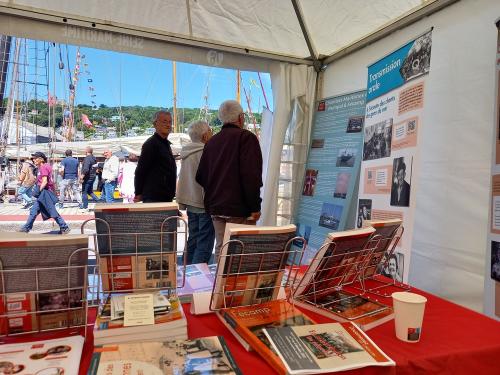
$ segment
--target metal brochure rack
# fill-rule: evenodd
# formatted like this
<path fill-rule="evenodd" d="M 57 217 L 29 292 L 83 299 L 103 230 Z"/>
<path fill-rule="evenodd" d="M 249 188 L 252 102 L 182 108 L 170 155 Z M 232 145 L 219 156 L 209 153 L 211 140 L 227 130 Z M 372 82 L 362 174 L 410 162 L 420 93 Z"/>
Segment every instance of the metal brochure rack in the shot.
<path fill-rule="evenodd" d="M 387 277 L 382 275 L 381 271 L 387 267 L 389 260 L 394 253 L 397 245 L 401 239 L 404 232 L 404 227 L 400 226 L 390 237 L 385 237 L 378 235 L 374 236 L 370 241 L 375 249 L 370 253 L 366 254 L 366 258 L 361 262 L 357 269 L 357 277 L 352 280 L 349 280 L 352 287 L 362 291 L 364 293 L 369 293 L 381 297 L 387 298 L 391 297 L 392 292 L 402 290 L 407 291 L 411 289 L 410 285 L 398 282 L 394 279 L 387 281 Z"/>
<path fill-rule="evenodd" d="M 68 335 L 81 334 L 86 337 L 87 326 L 93 326 L 93 322 L 89 322 L 89 308 L 97 306 L 88 301 L 94 301 L 97 290 L 89 284 L 89 277 L 94 277 L 94 267 L 90 268 L 86 263 L 89 252 L 95 252 L 89 248 L 80 248 L 73 251 L 69 256 L 67 266 L 14 269 L 4 269 L 4 266 L 0 260 L 0 340 L 7 337 L 28 334 L 66 330 Z M 58 280 L 56 282 L 60 287 L 47 287 L 47 278 L 51 275 L 67 275 L 65 286 L 61 287 L 65 283 Z M 36 286 L 27 290 L 18 284 L 14 285 L 9 280 L 34 280 Z M 78 260 L 78 256 L 83 257 L 82 252 L 84 252 L 85 264 L 74 265 Z M 49 304 L 41 304 L 42 300 Z"/>
<path fill-rule="evenodd" d="M 403 233 L 402 225 L 393 234 L 390 238 L 385 238 L 380 235 L 375 235 L 369 238 L 362 246 L 338 252 L 337 245 L 334 241 L 327 242 L 319 249 L 310 266 L 300 281 L 293 299 L 305 305 L 311 305 L 318 309 L 336 313 L 332 306 L 355 304 L 355 299 L 361 297 L 380 304 L 378 297 L 389 298 L 395 287 L 406 290 L 411 288 L 407 285 L 390 281 L 380 275 L 380 271 L 386 264 L 390 256 L 394 251 Z M 348 319 L 355 320 L 372 314 L 381 310 L 374 310 L 367 312 L 360 311 L 358 315 L 353 315 Z"/>
<path fill-rule="evenodd" d="M 221 248 L 221 254 L 218 260 L 214 284 L 209 307 L 211 311 L 217 311 L 224 308 L 230 308 L 242 306 L 249 306 L 273 300 L 289 298 L 293 293 L 293 288 L 297 283 L 297 277 L 306 245 L 306 241 L 303 237 L 295 236 L 287 241 L 282 251 L 267 251 L 263 250 L 259 252 L 246 252 L 244 243 L 239 240 L 230 240 L 224 243 Z M 231 246 L 235 246 L 234 252 L 230 254 L 227 253 Z M 301 246 L 297 248 L 297 243 Z M 284 290 L 284 294 L 279 292 Z"/>
<path fill-rule="evenodd" d="M 159 232 L 112 233 L 108 222 L 99 218 L 93 218 L 85 221 L 81 227 L 81 232 L 84 233 L 86 226 L 91 222 L 101 223 L 106 229 L 107 233 L 92 234 L 96 250 L 96 267 L 99 278 L 97 286 L 98 290 L 98 301 L 105 300 L 112 293 L 152 292 L 159 291 L 165 292 L 168 297 L 176 294 L 176 287 L 183 288 L 185 281 L 186 256 L 184 256 L 187 243 L 187 223 L 181 216 L 169 216 L 162 221 Z M 178 258 L 182 258 L 183 276 L 181 280 L 177 279 Z M 125 242 L 129 251 L 113 252 Z M 178 250 L 179 235 L 183 236 L 184 247 Z M 149 243 L 149 249 L 145 250 L 140 244 Z M 130 262 L 124 265 L 120 262 L 125 258 Z M 120 284 L 122 278 L 128 279 L 128 283 Z M 150 251 L 152 246 L 156 246 L 157 250 Z M 169 225 L 176 228 L 168 231 Z M 107 248 L 104 254 L 101 247 Z M 181 231 L 177 230 L 182 222 Z M 144 265 L 144 269 L 139 269 L 140 265 Z"/>

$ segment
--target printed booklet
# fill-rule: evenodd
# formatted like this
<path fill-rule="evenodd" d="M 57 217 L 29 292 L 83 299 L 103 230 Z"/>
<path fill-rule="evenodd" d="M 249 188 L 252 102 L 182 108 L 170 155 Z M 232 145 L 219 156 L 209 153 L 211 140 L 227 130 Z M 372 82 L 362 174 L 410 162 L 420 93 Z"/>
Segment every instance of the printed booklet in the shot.
<path fill-rule="evenodd" d="M 0 374 L 78 374 L 80 361 L 84 342 L 83 336 L 70 336 L 64 338 L 14 344 L 4 344 L 0 346 Z"/>
<path fill-rule="evenodd" d="M 263 330 L 286 367 L 288 374 L 312 374 L 334 372 L 360 368 L 370 366 L 395 366 L 395 362 L 379 349 L 373 341 L 360 329 L 354 323 L 329 323 L 325 324 L 269 328 Z"/>
<path fill-rule="evenodd" d="M 295 253 L 291 249 L 291 241 L 296 235 L 296 225 L 289 225 L 278 227 L 271 227 L 237 224 L 230 223 L 226 225 L 223 243 L 230 243 L 221 248 L 220 259 L 218 265 L 213 292 L 212 308 L 216 309 L 250 305 L 275 300 L 278 295 L 286 265 L 293 258 Z"/>
<path fill-rule="evenodd" d="M 132 344 L 106 345 L 95 347 L 89 370 L 87 375 L 114 375 L 133 374 L 156 375 L 201 374 L 211 375 L 219 374 L 238 375 L 242 374 L 228 348 L 223 337 L 212 336 L 190 340 L 177 340 L 158 342 L 140 342 Z"/>

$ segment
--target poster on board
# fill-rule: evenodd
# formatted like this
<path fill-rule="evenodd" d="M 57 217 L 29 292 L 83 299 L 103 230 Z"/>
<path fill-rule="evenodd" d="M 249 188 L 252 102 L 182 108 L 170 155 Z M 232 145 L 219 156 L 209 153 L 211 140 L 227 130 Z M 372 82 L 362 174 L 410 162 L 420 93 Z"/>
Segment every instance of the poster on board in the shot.
<path fill-rule="evenodd" d="M 423 125 L 422 118 L 424 107 L 425 80 L 430 68 L 432 40 L 432 31 L 429 31 L 368 67 L 367 98 L 364 129 L 364 137 L 357 210 L 357 227 L 362 227 L 365 220 L 382 220 L 399 218 L 403 220 L 404 234 L 389 264 L 381 272 L 399 281 L 407 281 L 412 238 L 415 203 L 415 187 L 417 182 L 419 157 L 418 152 L 418 139 Z"/>
<path fill-rule="evenodd" d="M 495 128 L 494 147 L 494 155 L 491 170 L 490 205 L 490 228 L 486 255 L 485 270 L 484 293 L 484 311 L 486 315 L 500 320 L 500 18 L 497 22 L 498 32 L 498 36 L 496 50 L 496 60 L 495 62 L 496 70 L 494 79 L 496 87 L 495 93 L 496 97 L 495 111 L 493 119 L 493 123 Z"/>
<path fill-rule="evenodd" d="M 304 179 L 297 214 L 294 221 L 297 227 L 297 234 L 305 238 L 309 243 L 302 263 L 309 263 L 325 240 L 327 233 L 344 230 L 350 213 L 353 194 L 359 173 L 359 168 L 362 157 L 365 101 L 366 91 L 359 91 L 321 100 L 317 103 Z"/>

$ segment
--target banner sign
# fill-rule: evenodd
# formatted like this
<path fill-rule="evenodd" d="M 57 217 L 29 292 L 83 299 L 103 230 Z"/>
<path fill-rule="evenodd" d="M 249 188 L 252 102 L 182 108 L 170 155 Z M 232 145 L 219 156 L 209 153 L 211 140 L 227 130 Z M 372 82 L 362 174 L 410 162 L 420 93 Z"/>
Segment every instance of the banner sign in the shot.
<path fill-rule="evenodd" d="M 430 68 L 432 36 L 430 31 L 368 67 L 367 98 L 364 132 L 364 140 L 357 207 L 357 227 L 362 227 L 364 220 L 384 220 L 398 218 L 403 219 L 404 234 L 394 255 L 382 273 L 398 281 L 407 281 L 409 266 L 415 205 L 415 189 L 418 167 L 418 141 L 422 126 L 422 115 L 424 107 L 424 96 L 425 78 Z"/>
<path fill-rule="evenodd" d="M 303 236 L 308 242 L 307 250 L 302 263 L 309 263 L 323 243 L 328 232 L 345 230 L 348 217 L 355 217 L 350 212 L 353 193 L 358 179 L 360 163 L 362 156 L 365 101 L 365 90 L 322 100 L 317 103 L 305 176 L 297 214 L 295 218 L 298 235 Z"/>

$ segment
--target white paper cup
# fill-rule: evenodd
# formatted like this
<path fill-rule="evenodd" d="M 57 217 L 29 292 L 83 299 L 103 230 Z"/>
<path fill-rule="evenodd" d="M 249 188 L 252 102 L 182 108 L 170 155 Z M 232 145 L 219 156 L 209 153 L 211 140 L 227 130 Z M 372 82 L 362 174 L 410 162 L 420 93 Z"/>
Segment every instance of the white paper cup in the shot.
<path fill-rule="evenodd" d="M 392 294 L 395 317 L 395 329 L 397 338 L 406 342 L 415 343 L 419 341 L 422 333 L 422 327 L 426 298 L 418 294 L 407 292 L 396 292 Z"/>

